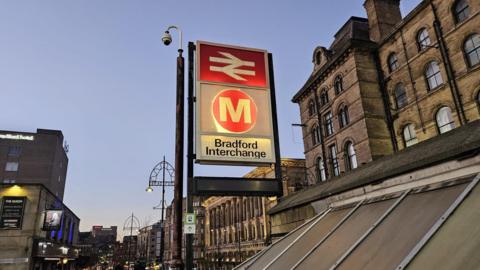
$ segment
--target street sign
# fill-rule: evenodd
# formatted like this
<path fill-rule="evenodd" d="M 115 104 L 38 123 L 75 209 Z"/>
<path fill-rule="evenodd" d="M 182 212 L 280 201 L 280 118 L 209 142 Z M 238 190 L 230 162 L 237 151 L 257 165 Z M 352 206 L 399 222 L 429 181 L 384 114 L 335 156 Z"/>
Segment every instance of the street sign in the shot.
<path fill-rule="evenodd" d="M 268 62 L 268 53 L 262 50 L 202 42 L 197 42 L 197 61 L 196 144 L 196 162 L 203 164 L 219 164 L 267 166 L 275 162 L 274 136 L 272 120 L 272 112 Z"/>
<path fill-rule="evenodd" d="M 195 214 L 193 213 L 187 213 L 186 212 L 185 217 L 184 223 L 187 224 L 195 224 L 196 218 Z"/>
<path fill-rule="evenodd" d="M 195 234 L 196 228 L 195 224 L 184 224 L 184 234 Z"/>

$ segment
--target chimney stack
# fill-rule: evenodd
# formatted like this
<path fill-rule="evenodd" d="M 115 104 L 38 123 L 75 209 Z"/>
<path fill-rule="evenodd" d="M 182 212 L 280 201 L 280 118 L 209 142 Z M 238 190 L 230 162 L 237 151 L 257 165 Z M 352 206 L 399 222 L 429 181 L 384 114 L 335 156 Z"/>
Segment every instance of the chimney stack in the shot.
<path fill-rule="evenodd" d="M 379 42 L 387 35 L 391 32 L 396 24 L 402 20 L 400 9 L 400 0 L 366 0 L 364 4 L 367 14 L 369 26 L 369 33 L 371 41 Z"/>

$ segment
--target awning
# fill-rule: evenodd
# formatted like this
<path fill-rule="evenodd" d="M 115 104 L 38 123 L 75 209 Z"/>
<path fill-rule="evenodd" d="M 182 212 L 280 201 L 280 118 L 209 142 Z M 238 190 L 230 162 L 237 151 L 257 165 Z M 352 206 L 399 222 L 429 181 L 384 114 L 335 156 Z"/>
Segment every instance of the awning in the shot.
<path fill-rule="evenodd" d="M 478 254 L 480 247 L 480 196 L 479 175 L 447 182 L 433 184 L 378 197 L 356 203 L 326 210 L 237 267 L 236 269 L 381 269 L 478 269 L 480 262 Z"/>

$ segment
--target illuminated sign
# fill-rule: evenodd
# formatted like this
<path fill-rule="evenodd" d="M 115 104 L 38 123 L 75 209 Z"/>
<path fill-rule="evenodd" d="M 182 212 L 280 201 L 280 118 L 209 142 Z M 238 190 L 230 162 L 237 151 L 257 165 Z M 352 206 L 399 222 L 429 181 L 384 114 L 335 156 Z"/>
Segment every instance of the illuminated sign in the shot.
<path fill-rule="evenodd" d="M 63 210 L 46 210 L 45 213 L 44 221 L 42 229 L 46 231 L 60 230 L 62 218 L 63 212 Z"/>
<path fill-rule="evenodd" d="M 12 134 L 0 134 L 0 139 L 20 140 L 25 140 L 32 141 L 34 140 L 34 136 L 32 135 L 13 134 Z"/>
<path fill-rule="evenodd" d="M 196 116 L 196 159 L 197 163 L 218 164 L 257 165 L 268 165 L 275 162 L 274 140 L 272 118 L 269 76 L 267 65 L 268 61 L 268 55 L 266 51 L 262 50 L 222 45 L 203 42 L 198 42 L 196 47 L 198 63 L 197 69 Z"/>

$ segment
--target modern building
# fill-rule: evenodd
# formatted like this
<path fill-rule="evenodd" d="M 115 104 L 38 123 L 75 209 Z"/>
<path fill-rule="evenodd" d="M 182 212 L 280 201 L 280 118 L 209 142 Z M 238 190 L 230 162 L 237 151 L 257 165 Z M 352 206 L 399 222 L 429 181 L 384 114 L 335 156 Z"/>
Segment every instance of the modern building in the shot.
<path fill-rule="evenodd" d="M 57 130 L 37 129 L 36 133 L 10 131 L 0 130 L 0 181 L 5 184 L 40 183 L 49 189 L 54 195 L 63 200 L 68 163 L 67 150 L 62 132 Z"/>
<path fill-rule="evenodd" d="M 346 173 L 372 161 L 441 134 L 479 118 L 480 91 L 480 16 L 480 2 L 471 0 L 424 0 L 406 16 L 402 18 L 398 0 L 366 0 L 364 4 L 368 18 L 351 17 L 335 35 L 335 40 L 328 48 L 320 46 L 315 49 L 312 57 L 314 66 L 312 73 L 304 85 L 293 97 L 293 102 L 299 103 L 309 184 L 314 184 Z"/>
<path fill-rule="evenodd" d="M 62 131 L 55 130 L 37 129 L 36 133 L 10 131 L 0 131 L 0 198 L 1 202 L 0 223 L 0 269 L 31 269 L 38 270 L 64 268 L 62 269 L 74 269 L 78 255 L 77 243 L 78 229 L 80 220 L 63 202 L 64 191 L 68 164 L 67 150 L 64 144 Z"/>
<path fill-rule="evenodd" d="M 270 225 L 270 221 L 267 211 L 276 204 L 276 198 L 258 197 L 211 197 L 206 199 L 203 203 L 205 214 L 205 261 L 204 265 L 199 266 L 198 269 L 231 269 L 236 265 L 252 256 L 272 242 Z M 284 195 L 292 194 L 296 191 L 300 190 L 305 180 L 305 163 L 303 159 L 288 159 L 284 158 L 281 162 L 283 186 L 284 186 Z M 243 177 L 248 178 L 274 178 L 274 169 L 271 167 L 257 167 Z"/>

